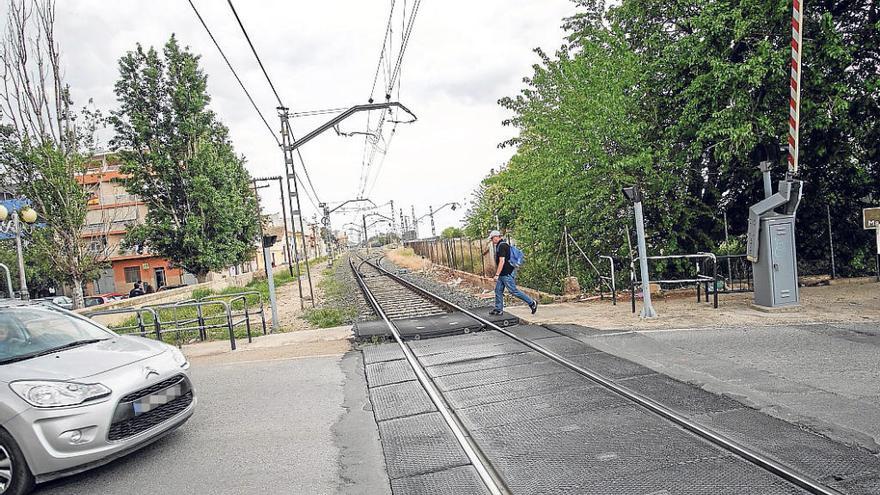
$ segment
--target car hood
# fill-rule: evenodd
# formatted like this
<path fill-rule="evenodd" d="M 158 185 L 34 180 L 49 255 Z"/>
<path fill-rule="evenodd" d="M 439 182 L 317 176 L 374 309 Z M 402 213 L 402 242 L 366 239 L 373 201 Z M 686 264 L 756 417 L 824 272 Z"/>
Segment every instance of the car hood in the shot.
<path fill-rule="evenodd" d="M 128 336 L 117 336 L 111 339 L 21 361 L 0 366 L 0 382 L 10 382 L 16 380 L 65 380 L 80 379 L 102 373 L 146 359 L 165 352 L 168 348 L 166 344 L 138 337 Z"/>

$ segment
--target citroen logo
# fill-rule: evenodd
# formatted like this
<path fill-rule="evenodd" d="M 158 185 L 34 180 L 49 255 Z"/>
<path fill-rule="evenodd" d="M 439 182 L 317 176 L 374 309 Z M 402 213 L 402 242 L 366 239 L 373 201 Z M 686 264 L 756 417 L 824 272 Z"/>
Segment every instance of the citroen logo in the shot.
<path fill-rule="evenodd" d="M 156 375 L 154 376 L 159 376 L 159 372 L 155 369 L 151 367 L 148 366 L 143 368 L 144 376 L 147 381 L 151 376 Z"/>

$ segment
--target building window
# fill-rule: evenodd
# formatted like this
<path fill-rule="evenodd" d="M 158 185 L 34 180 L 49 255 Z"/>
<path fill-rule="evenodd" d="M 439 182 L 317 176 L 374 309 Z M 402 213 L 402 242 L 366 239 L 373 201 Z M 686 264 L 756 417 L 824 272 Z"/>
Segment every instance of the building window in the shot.
<path fill-rule="evenodd" d="M 128 267 L 124 268 L 125 283 L 133 283 L 137 282 L 141 280 L 140 273 L 140 268 L 136 266 L 134 267 Z"/>

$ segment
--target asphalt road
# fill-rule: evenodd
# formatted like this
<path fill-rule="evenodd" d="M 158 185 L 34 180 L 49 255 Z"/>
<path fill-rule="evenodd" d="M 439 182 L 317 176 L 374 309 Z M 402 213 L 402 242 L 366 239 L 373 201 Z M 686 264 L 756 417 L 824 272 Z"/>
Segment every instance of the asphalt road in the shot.
<path fill-rule="evenodd" d="M 699 385 L 709 391 L 734 397 L 746 404 L 787 421 L 809 426 L 840 442 L 860 445 L 873 452 L 880 452 L 880 338 L 880 322 L 773 326 L 756 326 L 737 328 L 710 328 L 597 334 L 584 340 L 603 350 L 634 361 L 681 380 Z"/>
<path fill-rule="evenodd" d="M 192 377 L 199 399 L 198 409 L 190 421 L 174 433 L 144 449 L 101 468 L 40 486 L 35 492 L 40 495 L 194 493 L 228 494 L 265 493 L 323 494 L 356 493 L 355 486 L 368 488 L 370 493 L 389 492 L 377 429 L 370 410 L 366 407 L 366 389 L 362 373 L 352 373 L 360 367 L 360 353 L 349 353 L 345 357 L 339 356 L 218 364 L 193 364 Z"/>

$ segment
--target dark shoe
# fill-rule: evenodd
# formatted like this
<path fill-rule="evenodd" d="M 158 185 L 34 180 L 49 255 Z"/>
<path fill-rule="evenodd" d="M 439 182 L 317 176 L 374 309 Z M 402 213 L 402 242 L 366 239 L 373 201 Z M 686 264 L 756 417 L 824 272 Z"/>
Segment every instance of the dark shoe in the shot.
<path fill-rule="evenodd" d="M 495 316 L 500 315 L 504 312 L 496 309 L 493 309 L 493 310 L 489 312 L 489 314 Z"/>
<path fill-rule="evenodd" d="M 533 303 L 529 306 L 531 310 L 531 314 L 535 314 L 538 306 L 538 302 L 537 301 L 533 301 Z"/>

